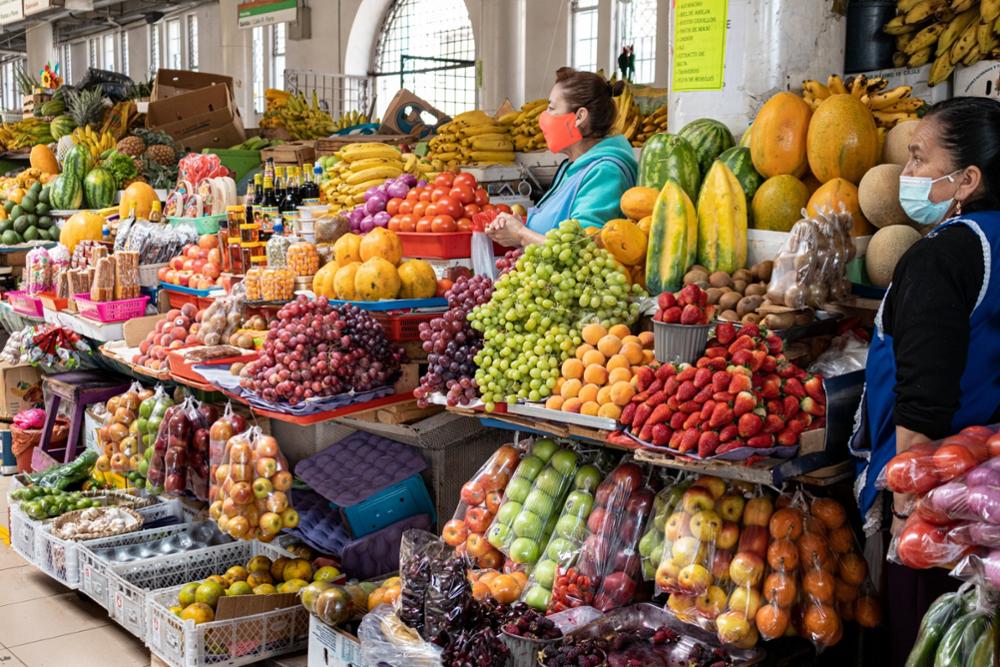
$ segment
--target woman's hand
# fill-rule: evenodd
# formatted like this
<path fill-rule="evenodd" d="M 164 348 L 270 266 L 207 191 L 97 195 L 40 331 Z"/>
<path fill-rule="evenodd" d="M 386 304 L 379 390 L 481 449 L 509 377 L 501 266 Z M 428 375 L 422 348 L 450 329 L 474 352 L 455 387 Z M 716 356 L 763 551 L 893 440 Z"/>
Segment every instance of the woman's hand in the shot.
<path fill-rule="evenodd" d="M 520 247 L 524 245 L 524 235 L 527 229 L 522 221 L 516 216 L 506 213 L 500 213 L 495 219 L 488 224 L 485 231 L 492 240 L 506 247 Z"/>

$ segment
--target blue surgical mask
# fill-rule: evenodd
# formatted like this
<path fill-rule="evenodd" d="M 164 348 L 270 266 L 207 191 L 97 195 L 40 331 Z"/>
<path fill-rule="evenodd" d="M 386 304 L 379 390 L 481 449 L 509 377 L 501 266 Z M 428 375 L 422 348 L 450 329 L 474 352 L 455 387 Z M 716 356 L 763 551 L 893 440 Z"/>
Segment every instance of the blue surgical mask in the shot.
<path fill-rule="evenodd" d="M 952 176 L 962 170 L 958 170 L 934 180 L 928 177 L 900 176 L 899 183 L 899 202 L 906 215 L 918 224 L 928 226 L 936 224 L 943 219 L 952 205 L 954 199 L 950 198 L 940 202 L 932 202 L 929 198 L 933 184 L 941 180 L 955 181 Z"/>

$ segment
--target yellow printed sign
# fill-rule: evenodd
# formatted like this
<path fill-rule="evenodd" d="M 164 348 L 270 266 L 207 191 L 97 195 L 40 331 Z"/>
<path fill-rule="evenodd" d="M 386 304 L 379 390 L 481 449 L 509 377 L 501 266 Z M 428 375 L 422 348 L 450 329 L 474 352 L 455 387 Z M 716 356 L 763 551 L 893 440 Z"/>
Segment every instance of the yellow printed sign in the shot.
<path fill-rule="evenodd" d="M 674 0 L 672 92 L 718 90 L 723 88 L 727 22 L 727 0 Z"/>

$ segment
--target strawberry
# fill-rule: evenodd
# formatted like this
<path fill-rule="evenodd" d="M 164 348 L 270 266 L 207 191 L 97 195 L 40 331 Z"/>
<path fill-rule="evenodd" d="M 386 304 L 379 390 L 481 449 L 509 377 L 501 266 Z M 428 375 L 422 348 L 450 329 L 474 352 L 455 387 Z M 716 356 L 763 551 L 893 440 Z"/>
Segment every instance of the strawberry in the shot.
<path fill-rule="evenodd" d="M 806 418 L 810 417 L 810 415 L 804 414 L 799 414 L 796 418 L 789 420 L 786 425 L 788 430 L 790 430 L 798 434 L 802 433 L 806 429 L 807 423 Z"/>
<path fill-rule="evenodd" d="M 691 400 L 697 393 L 697 388 L 692 381 L 685 381 L 679 386 L 676 396 L 679 401 L 683 402 Z"/>
<path fill-rule="evenodd" d="M 747 438 L 751 438 L 759 433 L 764 427 L 763 421 L 759 415 L 753 412 L 748 412 L 739 417 L 738 426 L 738 432 L 741 437 Z"/>
<path fill-rule="evenodd" d="M 799 435 L 790 429 L 785 429 L 778 434 L 776 438 L 778 444 L 784 446 L 792 446 L 798 443 Z"/>
<path fill-rule="evenodd" d="M 728 364 L 724 358 L 711 358 L 706 361 L 703 367 L 709 368 L 715 370 L 722 370 L 726 369 Z"/>
<path fill-rule="evenodd" d="M 781 378 L 791 378 L 796 376 L 796 367 L 792 362 L 781 363 L 779 360 L 778 364 L 777 373 Z"/>
<path fill-rule="evenodd" d="M 713 411 L 716 405 L 716 402 L 712 400 L 708 400 L 703 404 L 701 409 L 700 414 L 702 420 L 707 422 L 710 418 Z"/>
<path fill-rule="evenodd" d="M 705 309 L 708 307 L 708 295 L 706 291 L 699 288 L 697 296 L 697 304 L 700 308 Z"/>
<path fill-rule="evenodd" d="M 699 437 L 697 448 L 698 455 L 703 458 L 710 456 L 714 454 L 719 445 L 719 435 L 712 431 L 707 431 L 702 433 Z"/>
<path fill-rule="evenodd" d="M 637 403 L 630 403 L 624 407 L 618 421 L 623 425 L 627 426 L 630 425 L 637 409 Z"/>
<path fill-rule="evenodd" d="M 732 364 L 738 366 L 744 366 L 749 368 L 753 360 L 752 352 L 748 349 L 741 349 L 732 354 L 731 358 Z"/>
<path fill-rule="evenodd" d="M 652 383 L 656 377 L 653 369 L 647 366 L 644 366 L 639 368 L 635 375 L 636 381 L 636 389 L 640 392 L 645 391 Z"/>
<path fill-rule="evenodd" d="M 747 440 L 747 445 L 756 448 L 770 448 L 773 444 L 773 436 L 769 434 L 759 434 Z"/>
<path fill-rule="evenodd" d="M 728 357 L 728 351 L 725 347 L 719 346 L 708 346 L 705 351 L 704 356 L 710 358 L 724 358 Z"/>
<path fill-rule="evenodd" d="M 701 414 L 697 412 L 694 412 L 687 416 L 684 423 L 682 428 L 686 429 L 695 428 L 702 424 Z"/>
<path fill-rule="evenodd" d="M 652 433 L 653 425 L 647 422 L 642 428 L 639 433 L 637 437 L 641 440 L 646 442 L 650 442 L 652 438 Z"/>
<path fill-rule="evenodd" d="M 765 357 L 765 358 L 759 370 L 765 373 L 774 373 L 777 369 L 777 362 L 774 356 L 769 355 Z"/>
<path fill-rule="evenodd" d="M 697 304 L 688 304 L 683 309 L 680 319 L 680 324 L 685 325 L 696 325 L 701 324 L 704 318 L 704 314 Z"/>
<path fill-rule="evenodd" d="M 743 372 L 733 372 L 731 378 L 728 389 L 729 392 L 733 394 L 737 394 L 741 392 L 752 390 L 753 386 L 752 381 L 750 376 Z"/>
<path fill-rule="evenodd" d="M 825 416 L 825 404 L 815 400 L 811 397 L 805 397 L 800 404 L 801 410 L 806 413 L 815 417 Z"/>
<path fill-rule="evenodd" d="M 698 305 L 700 302 L 700 295 L 704 293 L 698 285 L 692 283 L 683 287 L 677 296 L 679 305 Z M 707 293 L 706 295 L 706 302 L 707 300 Z"/>
<path fill-rule="evenodd" d="M 738 436 L 738 424 L 731 424 L 721 429 L 719 437 L 722 443 L 729 442 Z"/>
<path fill-rule="evenodd" d="M 741 417 L 746 414 L 752 412 L 757 406 L 757 401 L 754 395 L 748 391 L 743 391 L 736 395 L 733 409 L 735 417 Z"/>
<path fill-rule="evenodd" d="M 742 440 L 732 440 L 723 443 L 717 448 L 716 453 L 718 455 L 722 455 L 729 452 L 740 448 L 746 445 Z"/>
<path fill-rule="evenodd" d="M 700 436 L 700 432 L 697 429 L 691 428 L 684 431 L 678 450 L 683 454 L 696 448 Z"/>
<path fill-rule="evenodd" d="M 749 350 L 755 348 L 755 343 L 751 337 L 742 333 L 734 342 L 729 345 L 728 350 L 729 354 L 732 355 L 741 350 Z"/>
<path fill-rule="evenodd" d="M 680 403 L 679 402 L 676 395 L 672 395 L 667 399 L 666 404 L 672 410 L 677 411 Z"/>
<path fill-rule="evenodd" d="M 680 381 L 679 383 L 675 375 L 665 380 L 663 389 L 664 393 L 670 396 L 675 395 L 677 391 L 680 386 Z"/>
<path fill-rule="evenodd" d="M 684 431 L 680 430 L 674 430 L 673 434 L 672 434 L 668 445 L 671 449 L 678 450 L 680 446 L 684 433 Z"/>
<path fill-rule="evenodd" d="M 775 355 L 783 351 L 783 341 L 778 335 L 770 334 L 765 339 L 765 343 L 770 354 Z"/>
<path fill-rule="evenodd" d="M 737 330 L 734 324 L 730 322 L 724 322 L 719 324 L 716 328 L 715 334 L 719 344 L 722 345 L 727 346 L 735 340 L 737 336 Z"/>
<path fill-rule="evenodd" d="M 757 349 L 751 351 L 751 359 L 750 368 L 755 372 L 761 368 L 768 356 L 766 350 Z"/>
<path fill-rule="evenodd" d="M 684 364 L 675 377 L 679 382 L 683 382 L 693 380 L 697 370 L 695 367 L 689 364 Z"/>
<path fill-rule="evenodd" d="M 682 429 L 687 416 L 686 414 L 678 410 L 674 412 L 670 419 L 670 428 L 675 431 Z"/>
<path fill-rule="evenodd" d="M 767 413 L 782 416 L 784 415 L 784 404 L 782 400 L 778 399 L 773 399 L 766 402 L 765 406 Z"/>
<path fill-rule="evenodd" d="M 735 418 L 732 408 L 724 404 L 717 404 L 709 421 L 709 427 L 713 429 L 718 429 L 733 422 Z"/>
<path fill-rule="evenodd" d="M 710 400 L 713 394 L 712 387 L 709 385 L 702 388 L 693 400 L 700 405 L 704 404 L 706 401 Z"/>
<path fill-rule="evenodd" d="M 731 381 L 731 377 L 729 373 L 723 370 L 718 370 L 712 376 L 712 386 L 714 392 L 721 392 L 726 391 Z"/>
<path fill-rule="evenodd" d="M 795 378 L 788 378 L 784 380 L 782 387 L 783 391 L 786 395 L 793 396 L 800 399 L 806 396 L 805 388 L 799 380 Z"/>
<path fill-rule="evenodd" d="M 711 384 L 713 372 L 704 368 L 699 368 L 696 372 L 693 382 L 695 387 L 701 389 Z"/>
<path fill-rule="evenodd" d="M 652 408 L 653 408 L 665 402 L 666 398 L 666 393 L 662 391 L 658 391 L 655 393 L 651 394 L 649 398 L 645 402 L 645 404 Z"/>
<path fill-rule="evenodd" d="M 679 409 L 682 413 L 689 414 L 700 413 L 701 408 L 701 404 L 694 401 L 688 401 L 680 404 Z"/>
<path fill-rule="evenodd" d="M 669 420 L 673 414 L 669 407 L 665 404 L 661 404 L 656 406 L 644 425 L 651 427 Z"/>
<path fill-rule="evenodd" d="M 754 324 L 747 324 L 742 326 L 741 333 L 752 338 L 756 338 L 760 337 L 760 329 L 758 325 Z"/>
<path fill-rule="evenodd" d="M 821 377 L 814 375 L 809 375 L 804 384 L 805 390 L 808 396 L 812 398 L 819 403 L 825 403 L 825 391 Z"/>
<path fill-rule="evenodd" d="M 668 309 L 677 305 L 677 300 L 673 293 L 669 292 L 663 292 L 658 297 L 658 307 L 662 310 Z"/>
<path fill-rule="evenodd" d="M 784 420 L 780 416 L 773 414 L 767 414 L 763 426 L 763 432 L 770 434 L 776 433 L 784 429 L 786 425 Z"/>
<path fill-rule="evenodd" d="M 654 395 L 662 390 L 663 381 L 658 379 L 654 379 L 652 383 L 646 388 L 645 393 L 650 396 Z"/>
<path fill-rule="evenodd" d="M 717 402 L 721 402 L 728 403 L 732 402 L 735 398 L 733 394 L 727 391 L 720 391 L 722 392 L 717 392 L 712 395 L 712 399 Z"/>
<path fill-rule="evenodd" d="M 656 369 L 655 374 L 655 378 L 665 383 L 677 373 L 676 367 L 672 364 L 665 364 Z M 641 367 L 645 369 L 649 367 Z"/>
<path fill-rule="evenodd" d="M 652 443 L 658 446 L 666 446 L 669 442 L 672 432 L 666 425 L 661 423 L 654 426 L 652 430 Z"/>
<path fill-rule="evenodd" d="M 632 432 L 634 433 L 640 430 L 652 412 L 653 407 L 645 403 L 638 405 L 631 423 Z"/>
<path fill-rule="evenodd" d="M 774 375 L 766 376 L 760 386 L 760 393 L 763 398 L 768 399 L 773 399 L 778 398 L 781 394 L 781 382 L 779 377 Z"/>
<path fill-rule="evenodd" d="M 673 306 L 662 312 L 662 317 L 661 321 L 667 323 L 673 323 L 675 324 L 680 322 L 682 313 L 682 308 L 678 306 Z"/>
<path fill-rule="evenodd" d="M 790 419 L 800 412 L 799 400 L 792 396 L 786 396 L 784 399 L 784 408 L 782 415 L 786 420 Z"/>

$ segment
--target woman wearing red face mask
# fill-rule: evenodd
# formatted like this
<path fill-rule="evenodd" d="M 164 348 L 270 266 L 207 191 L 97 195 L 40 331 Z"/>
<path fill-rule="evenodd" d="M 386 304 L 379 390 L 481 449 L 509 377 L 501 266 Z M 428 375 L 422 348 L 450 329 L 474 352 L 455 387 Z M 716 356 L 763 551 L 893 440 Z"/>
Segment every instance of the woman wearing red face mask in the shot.
<path fill-rule="evenodd" d="M 544 241 L 544 234 L 566 219 L 576 219 L 585 227 L 601 227 L 609 220 L 622 217 L 618 202 L 624 192 L 636 184 L 637 164 L 632 147 L 623 135 L 608 135 L 614 123 L 616 108 L 613 100 L 624 88 L 622 81 L 612 84 L 599 75 L 564 67 L 557 71 L 555 84 L 550 93 L 548 107 L 539 117 L 539 124 L 550 151 L 567 155 L 568 159 L 560 165 L 549 191 L 528 214 L 526 222 L 513 215 L 501 214 L 487 227 L 487 233 L 497 242 L 506 246 L 523 246 Z"/>

